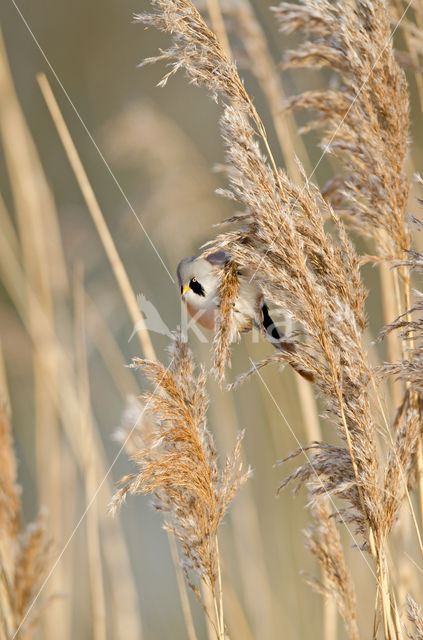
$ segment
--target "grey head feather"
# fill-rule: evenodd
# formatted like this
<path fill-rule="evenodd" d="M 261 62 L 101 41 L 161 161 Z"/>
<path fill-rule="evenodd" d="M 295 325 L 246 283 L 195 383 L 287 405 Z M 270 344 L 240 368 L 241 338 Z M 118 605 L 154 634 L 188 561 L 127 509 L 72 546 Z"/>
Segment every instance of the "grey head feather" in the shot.
<path fill-rule="evenodd" d="M 180 287 L 185 284 L 184 280 L 186 280 L 189 272 L 189 265 L 198 260 L 200 265 L 202 260 L 207 261 L 212 267 L 219 266 L 223 266 L 228 259 L 228 255 L 223 251 L 216 251 L 204 257 L 200 256 L 192 256 L 185 258 L 178 263 L 177 272 L 178 282 Z"/>
<path fill-rule="evenodd" d="M 178 281 L 180 288 L 183 284 L 182 275 L 182 270 L 183 272 L 185 266 L 191 263 L 196 260 L 197 256 L 191 256 L 186 258 L 185 258 L 180 261 L 177 267 L 177 275 Z"/>

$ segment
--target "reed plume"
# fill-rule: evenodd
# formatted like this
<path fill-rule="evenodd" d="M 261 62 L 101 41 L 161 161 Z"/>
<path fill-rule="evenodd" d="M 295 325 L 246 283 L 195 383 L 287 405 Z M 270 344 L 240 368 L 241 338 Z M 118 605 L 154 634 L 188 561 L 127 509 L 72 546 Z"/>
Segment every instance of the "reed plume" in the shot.
<path fill-rule="evenodd" d="M 396 333 L 407 347 L 401 360 L 394 362 L 384 363 L 379 369 L 381 375 L 390 376 L 405 383 L 405 390 L 402 403 L 397 409 L 394 424 L 394 432 L 385 472 L 385 526 L 392 525 L 396 518 L 403 499 L 407 496 L 407 490 L 413 489 L 420 474 L 418 467 L 418 453 L 422 435 L 423 367 L 423 322 L 421 315 L 423 304 L 420 293 L 416 292 L 417 299 L 413 306 L 380 331 L 379 340 L 392 333 Z M 409 250 L 406 260 L 394 262 L 397 269 L 410 269 L 419 275 L 423 270 L 423 255 L 416 251 Z"/>
<path fill-rule="evenodd" d="M 222 120 L 222 129 L 227 150 L 228 172 L 232 196 L 243 204 L 246 211 L 241 229 L 218 237 L 217 246 L 229 252 L 235 261 L 248 269 L 260 285 L 266 298 L 289 314 L 301 325 L 307 346 L 297 345 L 297 354 L 280 354 L 281 359 L 291 358 L 312 373 L 328 401 L 328 409 L 337 423 L 341 436 L 348 445 L 345 458 L 339 456 L 333 465 L 341 464 L 344 474 L 346 465 L 352 475 L 361 477 L 361 487 L 354 489 L 354 511 L 364 533 L 367 517 L 376 525 L 380 518 L 379 509 L 377 456 L 374 447 L 375 426 L 369 408 L 369 369 L 361 341 L 365 322 L 364 307 L 365 293 L 360 279 L 357 257 L 338 218 L 316 188 L 309 184 L 301 188 L 291 183 L 284 173 L 279 174 L 280 189 L 255 140 L 252 129 L 244 115 L 228 106 Z M 324 220 L 329 217 L 338 231 L 338 242 L 324 230 Z"/>
<path fill-rule="evenodd" d="M 318 2 L 314 0 L 304 0 L 298 3 L 283 2 L 273 9 L 283 34 L 301 31 L 311 39 L 285 54 L 284 68 L 296 69 L 306 67 L 317 69 L 325 67 L 335 72 L 340 81 L 337 88 L 307 91 L 290 98 L 285 105 L 288 110 L 313 110 L 318 116 L 302 128 L 303 133 L 312 129 L 322 130 L 322 149 L 340 160 L 343 169 L 342 180 L 335 176 L 332 183 L 332 194 L 339 197 L 345 217 L 358 233 L 373 240 L 375 249 L 386 258 L 395 258 L 410 247 L 410 236 L 405 221 L 409 184 L 403 167 L 408 150 L 409 104 L 406 78 L 396 59 L 393 48 L 389 12 L 384 0 L 349 0 L 343 3 Z"/>
<path fill-rule="evenodd" d="M 416 289 L 414 304 L 392 322 L 381 330 L 378 339 L 383 339 L 392 332 L 396 332 L 409 347 L 403 359 L 398 362 L 385 363 L 381 372 L 386 375 L 393 375 L 411 387 L 420 397 L 423 391 L 423 321 L 422 317 L 423 305 L 422 294 Z M 419 279 L 423 271 L 423 254 L 414 250 L 408 250 L 404 260 L 397 260 L 394 264 L 397 269 L 410 268 Z M 420 223 L 418 223 L 418 231 L 420 228 Z"/>
<path fill-rule="evenodd" d="M 135 358 L 132 366 L 141 369 L 155 386 L 155 391 L 144 394 L 145 412 L 154 419 L 154 433 L 149 432 L 142 446 L 132 458 L 138 466 L 138 472 L 129 475 L 122 479 L 121 486 L 114 495 L 111 505 L 113 511 L 123 502 L 128 494 L 154 494 L 154 507 L 164 514 L 165 522 L 164 527 L 178 540 L 182 553 L 182 565 L 188 583 L 207 610 L 206 605 L 195 579 L 199 580 L 211 590 L 215 607 L 214 623 L 217 637 L 224 638 L 224 629 L 219 554 L 217 539 L 218 528 L 230 503 L 241 486 L 248 478 L 250 471 L 243 471 L 240 456 L 242 433 L 238 437 L 234 451 L 227 458 L 223 469 L 219 470 L 216 451 L 212 436 L 207 427 L 206 414 L 207 410 L 206 375 L 203 367 L 197 375 L 191 353 L 181 334 L 176 334 L 171 349 L 171 361 L 167 369 L 161 364 Z"/>
<path fill-rule="evenodd" d="M 421 608 L 411 596 L 408 596 L 407 601 L 407 611 L 408 619 L 412 622 L 415 629 L 415 633 L 407 633 L 408 637 L 412 640 L 423 640 L 423 616 Z"/>
<path fill-rule="evenodd" d="M 220 275 L 219 281 L 219 285 L 217 294 L 220 300 L 219 312 L 216 319 L 214 341 L 213 340 L 214 360 L 214 368 L 217 378 L 222 382 L 226 366 L 230 364 L 230 345 L 234 338 L 239 338 L 239 334 L 235 333 L 236 322 L 233 316 L 234 312 L 234 303 L 239 291 L 239 282 L 237 268 L 234 262 L 228 261 L 224 266 Z"/>
<path fill-rule="evenodd" d="M 0 639 L 8 640 L 19 633 L 24 638 L 29 638 L 40 613 L 40 605 L 33 602 L 51 563 L 52 546 L 45 516 L 41 514 L 35 522 L 23 529 L 21 521 L 21 490 L 17 484 L 16 463 L 9 420 L 3 402 L 0 406 L 0 574 Z"/>
<path fill-rule="evenodd" d="M 146 445 L 151 446 L 154 435 L 155 423 L 152 417 L 146 410 L 145 404 L 135 395 L 129 395 L 126 400 L 126 405 L 122 414 L 119 427 L 115 431 L 113 435 L 114 440 L 124 445 L 126 451 L 130 456 L 135 455 L 139 451 L 145 448 Z"/>
<path fill-rule="evenodd" d="M 317 559 L 321 567 L 325 581 L 319 580 L 312 576 L 307 576 L 309 584 L 318 592 L 327 597 L 333 598 L 344 621 L 347 634 L 351 640 L 358 640 L 359 636 L 357 621 L 355 589 L 349 572 L 346 566 L 339 533 L 334 520 L 330 515 L 326 496 L 314 500 L 312 510 L 314 526 L 306 530 L 306 545 Z"/>
<path fill-rule="evenodd" d="M 169 78 L 179 70 L 183 68 L 186 72 L 191 83 L 207 87 L 216 102 L 220 95 L 235 103 L 241 108 L 248 108 L 250 100 L 232 62 L 229 59 L 222 46 L 213 32 L 209 29 L 194 5 L 188 0 L 153 0 L 151 4 L 156 8 L 156 12 L 149 14 L 137 14 L 134 20 L 149 26 L 153 26 L 162 31 L 172 34 L 172 46 L 167 49 L 157 56 L 145 59 L 141 65 L 162 61 L 167 61 L 171 69 L 160 81 L 159 86 L 165 86 Z"/>
<path fill-rule="evenodd" d="M 377 457 L 375 449 L 375 427 L 369 407 L 369 370 L 361 342 L 365 323 L 364 304 L 365 294 L 360 278 L 357 256 L 337 216 L 316 187 L 307 182 L 302 188 L 292 183 L 284 173 L 269 165 L 258 144 L 248 110 L 239 107 L 251 101 L 238 99 L 225 106 L 221 122 L 222 134 L 225 145 L 229 188 L 222 193 L 244 206 L 244 214 L 237 218 L 239 230 L 220 235 L 214 246 L 228 252 L 235 264 L 248 270 L 261 287 L 266 298 L 300 323 L 308 347 L 298 347 L 295 354 L 280 353 L 280 360 L 291 359 L 311 372 L 327 398 L 329 410 L 347 447 L 333 462 L 342 479 L 334 490 L 351 503 L 351 517 L 369 545 L 368 528 L 377 534 L 381 517 Z M 175 7 L 186 10 L 186 1 L 167 3 L 166 24 L 164 18 L 148 19 L 147 23 L 171 31 L 174 44 L 171 54 L 193 79 L 200 77 L 211 91 L 220 90 L 224 97 L 232 99 L 233 87 L 243 87 L 233 66 L 224 61 L 221 69 L 219 65 L 225 54 L 215 55 L 216 44 L 196 14 L 196 21 L 189 32 L 180 26 L 179 14 L 174 12 Z M 198 50 L 198 40 L 206 32 L 207 36 L 193 72 L 192 60 L 187 51 Z M 325 219 L 330 219 L 338 233 L 337 242 L 324 228 Z M 356 480 L 345 490 L 345 475 Z M 218 65 L 211 76 L 210 64 Z M 217 86 L 215 76 L 225 86 Z M 183 39 L 184 49 L 179 44 Z"/>
<path fill-rule="evenodd" d="M 415 458 L 421 424 L 418 397 L 407 388 L 392 428 L 383 412 L 377 380 L 364 345 L 366 292 L 361 281 L 360 259 L 347 234 L 344 223 L 372 241 L 372 247 L 383 259 L 399 264 L 404 301 L 396 281 L 398 313 L 410 308 L 409 275 L 406 260 L 412 241 L 405 214 L 410 186 L 403 167 L 408 149 L 409 108 L 407 82 L 393 51 L 389 12 L 384 1 L 350 0 L 343 4 L 309 0 L 281 4 L 274 10 L 284 34 L 300 29 L 312 39 L 286 55 L 286 67 L 328 67 L 339 75 L 339 88 L 308 91 L 287 101 L 287 110 L 314 109 L 319 115 L 303 129 L 323 128 L 322 147 L 340 161 L 343 171 L 321 192 L 297 165 L 304 184 L 294 184 L 286 173 L 277 168 L 262 123 L 234 66 L 189 0 L 156 0 L 157 13 L 138 18 L 170 34 L 174 45 L 156 59 L 171 60 L 172 72 L 183 67 L 192 82 L 204 85 L 222 104 L 221 130 L 226 153 L 227 188 L 219 191 L 244 209 L 226 222 L 235 223 L 235 230 L 221 233 L 206 251 L 223 250 L 229 255 L 232 275 L 244 269 L 257 283 L 268 301 L 294 319 L 299 327 L 295 351 L 275 354 L 253 367 L 252 372 L 271 362 L 293 362 L 295 367 L 310 372 L 326 402 L 326 414 L 336 426 L 341 444 L 317 442 L 292 454 L 306 453 L 307 458 L 282 485 L 297 479 L 297 487 L 307 484 L 319 527 L 308 535 L 308 544 L 321 563 L 327 581 L 325 588 L 337 603 L 350 637 L 357 638 L 354 595 L 339 542 L 335 545 L 335 521 L 354 526 L 360 548 L 371 552 L 376 572 L 376 628 L 380 601 L 385 637 L 401 636 L 398 610 L 392 588 L 385 544 L 406 497 L 415 518 L 408 491 L 415 477 Z M 214 341 L 215 365 L 222 379 L 224 365 L 230 361 L 231 307 L 236 288 L 227 269 L 219 293 L 221 304 Z M 411 371 L 420 369 L 414 354 L 408 371 L 405 359 L 390 371 L 410 382 Z M 322 505 L 323 496 L 343 498 L 343 506 L 332 514 Z M 376 442 L 381 431 L 388 444 L 382 453 Z M 334 545 L 332 556 L 328 551 L 330 539 Z M 409 332 L 403 339 L 412 345 Z"/>

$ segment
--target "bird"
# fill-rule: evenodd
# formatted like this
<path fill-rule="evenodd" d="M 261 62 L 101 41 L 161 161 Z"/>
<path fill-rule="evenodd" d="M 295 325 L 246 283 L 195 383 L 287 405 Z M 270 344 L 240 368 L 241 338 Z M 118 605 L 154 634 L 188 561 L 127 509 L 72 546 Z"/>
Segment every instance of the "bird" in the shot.
<path fill-rule="evenodd" d="M 180 261 L 177 268 L 177 276 L 182 299 L 186 306 L 189 313 L 201 327 L 213 330 L 220 302 L 218 293 L 219 285 L 219 273 L 230 259 L 226 251 L 221 250 L 204 255 L 187 257 Z M 237 332 L 241 333 L 246 332 L 255 327 L 263 330 L 266 336 L 276 349 L 281 351 L 294 354 L 296 351 L 295 346 L 276 326 L 272 319 L 262 291 L 258 284 L 245 269 L 238 268 L 239 289 L 238 294 L 234 302 L 234 317 Z M 291 366 L 303 377 L 309 381 L 314 383 L 314 375 L 294 362 L 290 362 Z"/>

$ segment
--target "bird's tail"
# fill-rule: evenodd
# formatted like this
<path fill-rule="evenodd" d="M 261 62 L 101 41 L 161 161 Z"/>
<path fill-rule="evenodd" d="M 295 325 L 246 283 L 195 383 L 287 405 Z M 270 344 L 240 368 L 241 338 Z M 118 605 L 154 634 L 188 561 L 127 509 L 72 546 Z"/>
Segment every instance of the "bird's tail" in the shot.
<path fill-rule="evenodd" d="M 287 340 L 285 335 L 280 332 L 273 321 L 270 315 L 266 303 L 263 303 L 262 308 L 263 326 L 269 340 L 275 347 L 281 351 L 294 354 L 296 352 L 295 345 Z M 313 373 L 303 368 L 294 361 L 289 361 L 290 366 L 300 375 L 311 383 L 315 383 L 315 378 Z"/>

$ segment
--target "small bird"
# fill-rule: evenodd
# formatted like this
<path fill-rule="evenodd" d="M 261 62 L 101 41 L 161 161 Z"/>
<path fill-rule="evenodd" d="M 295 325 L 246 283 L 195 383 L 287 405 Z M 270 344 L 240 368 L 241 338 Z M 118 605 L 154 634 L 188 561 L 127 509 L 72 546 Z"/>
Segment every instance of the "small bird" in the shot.
<path fill-rule="evenodd" d="M 229 259 L 228 255 L 223 251 L 218 251 L 205 256 L 194 256 L 182 259 L 177 268 L 177 274 L 181 295 L 189 313 L 203 328 L 213 329 L 215 325 L 215 318 L 220 302 L 218 294 L 219 282 L 219 273 Z M 253 327 L 262 328 L 270 342 L 279 350 L 290 353 L 295 353 L 295 346 L 278 330 L 271 317 L 261 289 L 241 268 L 238 272 L 239 284 L 239 292 L 234 304 L 236 327 L 238 332 L 250 331 Z M 314 375 L 291 362 L 291 366 L 301 375 L 310 382 L 314 382 Z"/>

